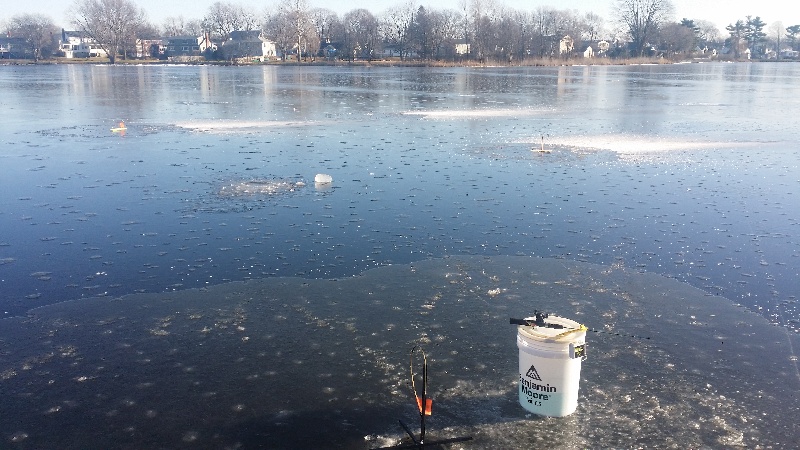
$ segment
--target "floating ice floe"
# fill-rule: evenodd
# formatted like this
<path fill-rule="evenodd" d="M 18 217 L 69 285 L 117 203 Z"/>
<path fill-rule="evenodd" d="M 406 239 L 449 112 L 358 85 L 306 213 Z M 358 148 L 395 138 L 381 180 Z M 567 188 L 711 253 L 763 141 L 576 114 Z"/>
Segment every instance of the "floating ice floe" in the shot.
<path fill-rule="evenodd" d="M 320 174 L 316 174 L 315 179 L 315 183 L 323 184 L 327 184 L 332 183 L 333 180 L 331 175 L 319 173 Z"/>

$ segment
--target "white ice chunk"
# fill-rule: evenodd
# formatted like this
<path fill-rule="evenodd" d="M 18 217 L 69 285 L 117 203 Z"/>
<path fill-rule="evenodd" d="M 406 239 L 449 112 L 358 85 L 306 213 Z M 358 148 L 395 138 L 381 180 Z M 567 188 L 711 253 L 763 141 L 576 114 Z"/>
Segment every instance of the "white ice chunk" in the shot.
<path fill-rule="evenodd" d="M 324 184 L 332 183 L 333 180 L 331 175 L 325 174 L 320 173 L 315 175 L 315 180 L 314 178 L 315 183 L 319 183 Z"/>

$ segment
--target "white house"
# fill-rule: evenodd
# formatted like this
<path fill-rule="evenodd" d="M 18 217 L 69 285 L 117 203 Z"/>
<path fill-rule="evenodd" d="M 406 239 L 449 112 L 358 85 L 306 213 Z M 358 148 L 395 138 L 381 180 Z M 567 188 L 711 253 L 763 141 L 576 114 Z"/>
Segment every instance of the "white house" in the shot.
<path fill-rule="evenodd" d="M 568 54 L 572 52 L 574 48 L 574 41 L 568 34 L 560 40 L 559 45 L 559 53 L 563 55 Z"/>
<path fill-rule="evenodd" d="M 59 50 L 64 53 L 65 58 L 104 58 L 108 57 L 106 52 L 93 38 L 87 37 L 81 31 L 66 31 L 62 28 L 61 38 L 59 41 Z"/>
<path fill-rule="evenodd" d="M 242 30 L 231 32 L 228 40 L 223 43 L 222 48 L 223 53 L 226 59 L 245 59 L 262 61 L 276 58 L 276 49 L 275 42 L 268 39 L 262 34 L 260 30 Z"/>
<path fill-rule="evenodd" d="M 780 53 L 781 58 L 785 58 L 796 59 L 800 56 L 800 52 L 788 48 L 783 50 Z"/>
<path fill-rule="evenodd" d="M 607 41 L 603 40 L 602 40 L 597 43 L 597 50 L 598 48 L 597 55 L 600 56 L 605 55 L 609 50 L 610 49 L 610 45 Z"/>

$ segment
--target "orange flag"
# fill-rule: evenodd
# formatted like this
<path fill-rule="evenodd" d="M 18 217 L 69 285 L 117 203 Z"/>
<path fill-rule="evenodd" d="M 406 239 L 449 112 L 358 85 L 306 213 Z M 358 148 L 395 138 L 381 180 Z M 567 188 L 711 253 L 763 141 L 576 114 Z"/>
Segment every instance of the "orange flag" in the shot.
<path fill-rule="evenodd" d="M 432 399 L 427 398 L 429 399 L 426 399 L 426 405 L 425 409 L 424 414 L 428 416 L 432 415 Z M 418 409 L 421 413 L 423 412 L 422 405 L 422 400 L 419 396 L 415 395 L 418 407 Z"/>

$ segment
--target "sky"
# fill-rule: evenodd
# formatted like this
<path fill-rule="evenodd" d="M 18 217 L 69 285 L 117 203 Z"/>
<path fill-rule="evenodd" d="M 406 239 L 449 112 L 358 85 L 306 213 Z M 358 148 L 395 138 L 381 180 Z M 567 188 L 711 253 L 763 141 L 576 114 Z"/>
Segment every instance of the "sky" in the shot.
<path fill-rule="evenodd" d="M 759 2 L 740 0 L 672 0 L 675 10 L 675 21 L 685 18 L 710 21 L 723 31 L 726 25 L 745 19 L 746 15 L 759 16 L 769 26 L 778 21 L 782 22 L 783 27 L 800 24 L 800 0 L 763 0 Z M 167 17 L 183 16 L 187 20 L 203 18 L 210 6 L 218 0 L 131 0 L 146 11 L 149 19 L 155 25 L 161 25 Z M 0 22 L 22 13 L 40 13 L 50 16 L 59 27 L 71 28 L 71 23 L 67 10 L 75 2 L 68 0 L 37 0 L 23 1 L 3 0 L 3 5 L 0 9 Z M 541 6 L 548 6 L 561 10 L 567 9 L 585 12 L 594 12 L 606 18 L 607 25 L 611 19 L 611 12 L 617 0 L 494 0 L 516 9 L 532 11 Z M 312 7 L 325 7 L 342 14 L 355 8 L 365 8 L 377 15 L 390 7 L 404 3 L 408 0 L 350 0 L 339 2 L 328 0 L 307 0 Z M 268 7 L 277 4 L 277 0 L 220 0 L 224 2 L 250 6 L 259 14 Z M 463 0 L 415 0 L 417 5 L 458 9 Z"/>

